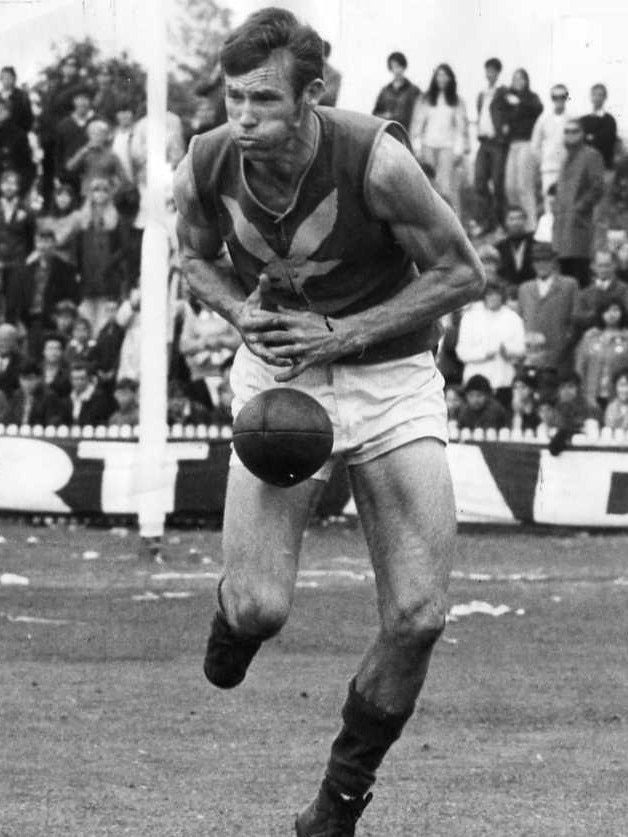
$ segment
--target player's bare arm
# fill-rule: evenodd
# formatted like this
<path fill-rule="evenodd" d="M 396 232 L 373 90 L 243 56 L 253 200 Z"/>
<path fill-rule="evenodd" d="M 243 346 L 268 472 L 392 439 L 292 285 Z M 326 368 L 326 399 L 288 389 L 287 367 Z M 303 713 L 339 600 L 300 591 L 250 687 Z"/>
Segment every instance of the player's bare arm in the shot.
<path fill-rule="evenodd" d="M 187 156 L 178 167 L 175 177 L 175 200 L 177 207 L 177 232 L 183 273 L 191 293 L 200 303 L 219 314 L 236 327 L 251 350 L 265 361 L 281 365 L 288 365 L 291 361 L 274 358 L 260 341 L 256 339 L 260 330 L 277 328 L 276 316 L 261 309 L 263 287 L 259 287 L 247 298 L 235 278 L 235 274 L 227 257 L 217 227 L 200 207 L 197 194 L 189 172 Z"/>
<path fill-rule="evenodd" d="M 384 134 L 375 152 L 367 186 L 367 198 L 374 215 L 389 224 L 398 242 L 417 264 L 421 275 L 390 299 L 364 312 L 340 319 L 328 320 L 312 312 L 282 311 L 281 332 L 265 332 L 260 338 L 266 340 L 276 357 L 297 360 L 292 369 L 277 376 L 277 380 L 285 381 L 295 377 L 310 365 L 331 362 L 341 356 L 362 351 L 366 346 L 412 331 L 452 310 L 456 309 L 481 295 L 484 282 L 482 267 L 455 214 L 434 191 L 409 151 L 393 137 Z M 282 345 L 271 346 L 273 340 Z"/>

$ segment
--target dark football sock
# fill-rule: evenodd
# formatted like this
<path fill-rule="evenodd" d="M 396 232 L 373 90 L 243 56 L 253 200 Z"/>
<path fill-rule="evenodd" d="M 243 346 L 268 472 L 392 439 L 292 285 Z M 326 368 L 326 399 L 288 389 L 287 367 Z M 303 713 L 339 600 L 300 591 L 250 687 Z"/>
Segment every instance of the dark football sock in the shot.
<path fill-rule="evenodd" d="M 326 780 L 330 787 L 338 793 L 354 797 L 363 796 L 375 780 L 375 773 L 392 744 L 398 739 L 406 722 L 412 714 L 412 710 L 403 714 L 395 714 L 387 713 L 368 701 L 356 691 L 355 681 L 351 681 L 349 693 L 342 712 L 343 726 L 339 734 L 333 743 L 326 773 Z"/>

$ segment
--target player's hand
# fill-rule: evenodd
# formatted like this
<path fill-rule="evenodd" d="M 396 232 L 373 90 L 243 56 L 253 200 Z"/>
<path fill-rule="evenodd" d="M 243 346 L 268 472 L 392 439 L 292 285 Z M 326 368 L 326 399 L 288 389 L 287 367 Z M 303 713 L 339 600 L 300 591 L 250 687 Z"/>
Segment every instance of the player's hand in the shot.
<path fill-rule="evenodd" d="M 293 310 L 280 307 L 276 316 L 278 326 L 276 330 L 264 332 L 262 338 L 278 362 L 287 360 L 291 368 L 276 375 L 275 379 L 278 383 L 287 382 L 297 377 L 308 368 L 315 365 L 327 365 L 350 351 L 347 341 L 346 331 L 341 320 L 332 320 L 314 312 Z"/>
<path fill-rule="evenodd" d="M 242 304 L 238 315 L 235 324 L 249 350 L 267 363 L 279 366 L 292 366 L 289 359 L 277 357 L 267 344 L 266 333 L 274 333 L 280 328 L 278 313 L 266 311 L 262 308 L 265 285 L 262 280 L 257 288 L 250 294 Z"/>

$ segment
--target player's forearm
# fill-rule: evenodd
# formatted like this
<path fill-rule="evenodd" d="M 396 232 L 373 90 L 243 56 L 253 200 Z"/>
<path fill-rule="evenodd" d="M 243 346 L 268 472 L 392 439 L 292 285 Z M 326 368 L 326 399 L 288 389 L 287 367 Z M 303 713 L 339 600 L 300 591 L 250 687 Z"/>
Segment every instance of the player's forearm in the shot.
<path fill-rule="evenodd" d="M 348 316 L 340 321 L 346 334 L 349 351 L 360 350 L 369 345 L 378 343 L 384 340 L 410 333 L 432 322 L 447 313 L 460 308 L 481 295 L 484 282 L 483 275 L 471 265 L 461 264 L 449 269 L 437 268 L 428 270 L 390 299 L 361 313 Z"/>
<path fill-rule="evenodd" d="M 238 328 L 238 316 L 245 298 L 244 292 L 239 285 L 234 271 L 225 261 L 217 260 L 211 262 L 198 258 L 184 257 L 182 263 L 183 272 L 191 293 L 200 303 L 214 311 Z"/>

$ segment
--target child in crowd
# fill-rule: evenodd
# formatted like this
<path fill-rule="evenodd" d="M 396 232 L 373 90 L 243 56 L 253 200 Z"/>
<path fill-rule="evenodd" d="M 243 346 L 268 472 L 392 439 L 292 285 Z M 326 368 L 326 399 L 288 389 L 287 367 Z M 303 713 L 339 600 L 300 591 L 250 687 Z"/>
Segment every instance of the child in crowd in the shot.
<path fill-rule="evenodd" d="M 108 422 L 109 426 L 121 426 L 128 425 L 133 426 L 139 424 L 138 386 L 138 382 L 129 378 L 122 378 L 115 384 L 114 397 L 117 404 L 117 409 L 110 417 Z"/>
<path fill-rule="evenodd" d="M 628 430 L 628 366 L 618 371 L 615 376 L 613 389 L 614 393 L 614 397 L 607 406 L 604 417 L 604 422 L 605 426 L 615 429 L 619 429 Z"/>
<path fill-rule="evenodd" d="M 458 424 L 461 429 L 466 428 L 471 430 L 480 429 L 500 429 L 509 425 L 508 415 L 503 406 L 494 398 L 490 384 L 487 378 L 482 375 L 474 375 L 467 382 L 465 388 L 465 403 L 460 412 Z"/>
<path fill-rule="evenodd" d="M 92 338 L 92 330 L 90 322 L 84 317 L 78 317 L 75 322 L 72 333 L 72 337 L 67 346 L 65 352 L 65 360 L 71 366 L 74 362 L 79 360 L 92 361 L 95 346 L 95 342 Z"/>
<path fill-rule="evenodd" d="M 512 384 L 512 392 L 511 411 L 512 415 L 511 426 L 512 429 L 522 431 L 531 430 L 535 431 L 541 422 L 537 409 L 536 394 L 530 378 L 524 374 L 520 374 L 515 377 Z"/>

